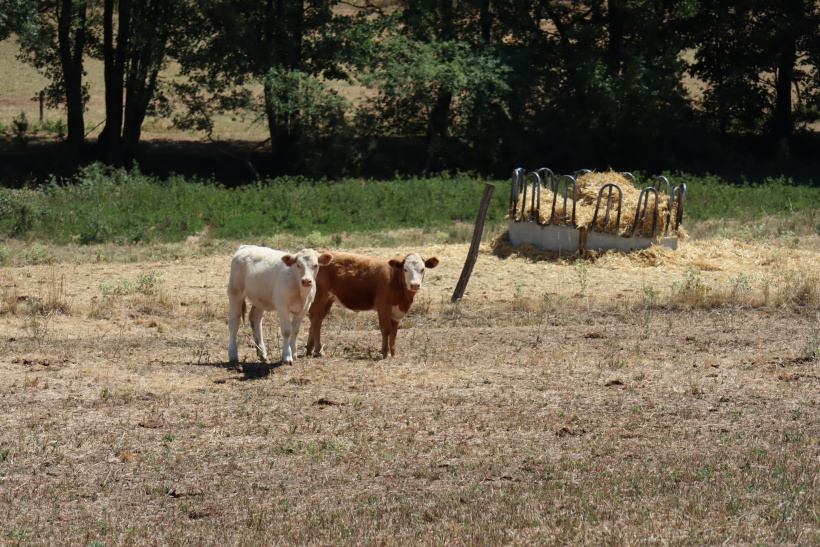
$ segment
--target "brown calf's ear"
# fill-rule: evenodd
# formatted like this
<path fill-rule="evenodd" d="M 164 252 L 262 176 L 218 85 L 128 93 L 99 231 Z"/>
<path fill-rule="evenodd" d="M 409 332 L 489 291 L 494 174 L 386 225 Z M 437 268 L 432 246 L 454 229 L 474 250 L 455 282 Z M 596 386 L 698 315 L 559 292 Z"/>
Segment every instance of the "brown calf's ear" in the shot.
<path fill-rule="evenodd" d="M 389 265 L 393 268 L 395 269 L 402 270 L 404 265 L 404 261 L 399 261 L 395 259 L 390 259 L 389 261 Z"/>
<path fill-rule="evenodd" d="M 333 256 L 329 253 L 321 253 L 318 258 L 318 262 L 320 266 L 325 266 L 329 264 L 333 261 Z"/>
<path fill-rule="evenodd" d="M 295 256 L 288 254 L 286 254 L 282 256 L 282 261 L 289 267 L 293 266 L 296 262 L 297 260 Z"/>
<path fill-rule="evenodd" d="M 430 257 L 432 258 L 428 258 L 425 262 L 425 267 L 428 268 L 435 268 L 439 263 L 439 259 L 436 257 Z"/>

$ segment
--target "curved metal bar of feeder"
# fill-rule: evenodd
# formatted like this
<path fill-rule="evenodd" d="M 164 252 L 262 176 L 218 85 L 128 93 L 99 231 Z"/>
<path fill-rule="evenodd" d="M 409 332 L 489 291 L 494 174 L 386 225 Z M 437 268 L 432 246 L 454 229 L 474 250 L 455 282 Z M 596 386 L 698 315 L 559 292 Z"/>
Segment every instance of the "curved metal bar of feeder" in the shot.
<path fill-rule="evenodd" d="M 639 195 L 631 237 L 635 237 L 639 221 L 641 222 L 641 229 L 640 236 L 645 238 L 644 234 L 646 226 L 646 216 L 648 205 L 648 201 L 650 193 L 654 195 L 655 201 L 651 238 L 655 238 L 657 232 L 658 210 L 658 206 L 659 194 L 656 188 L 651 186 L 643 189 Z M 640 209 L 643 201 L 643 210 Z"/>
<path fill-rule="evenodd" d="M 576 171 L 574 175 L 575 180 L 576 179 L 585 174 L 588 174 L 593 172 L 589 169 L 579 169 L 581 170 Z"/>
<path fill-rule="evenodd" d="M 516 220 L 516 213 L 518 213 L 518 171 L 522 168 L 516 167 L 513 171 L 510 180 L 510 218 L 512 218 L 513 222 Z"/>
<path fill-rule="evenodd" d="M 552 184 L 553 179 L 554 180 L 555 176 L 552 170 L 548 168 L 544 167 L 540 168 L 535 171 L 540 175 L 542 175 L 542 173 L 548 173 L 550 182 Z"/>
<path fill-rule="evenodd" d="M 522 174 L 526 171 L 520 167 L 513 170 L 511 189 L 511 194 L 510 198 L 512 213 L 511 217 L 514 222 L 518 222 L 518 196 L 521 190 Z M 523 208 L 522 210 L 522 218 L 523 216 Z"/>
<path fill-rule="evenodd" d="M 555 176 L 552 170 L 546 167 L 542 167 L 535 172 L 540 178 L 544 173 L 544 177 L 542 180 L 542 184 L 547 188 L 551 190 L 555 182 Z M 540 225 L 540 193 L 539 196 L 539 216 L 538 220 Z M 548 225 L 552 222 L 552 215 L 549 220 L 545 223 Z M 547 184 L 547 178 L 548 177 L 549 181 Z"/>
<path fill-rule="evenodd" d="M 675 199 L 679 191 L 679 187 L 673 188 L 669 197 L 668 208 L 668 214 L 664 230 L 664 235 L 668 237 L 670 227 L 672 224 L 672 217 L 674 209 Z M 672 229 L 675 231 L 678 229 L 674 228 Z"/>
<path fill-rule="evenodd" d="M 687 187 L 685 183 L 681 183 L 678 187 L 682 188 L 679 198 L 679 203 L 678 212 L 676 216 L 677 221 L 679 226 L 682 221 L 682 218 L 686 200 L 686 191 Z"/>
<path fill-rule="evenodd" d="M 571 220 L 571 227 L 577 228 L 576 217 L 576 211 L 578 195 L 578 188 L 576 179 L 573 177 L 571 180 L 573 185 L 573 189 L 572 202 L 573 204 Z M 566 211 L 566 202 L 567 198 L 566 191 L 565 189 L 564 198 L 564 211 Z"/>
<path fill-rule="evenodd" d="M 685 201 L 686 187 L 686 183 L 682 183 L 674 188 L 670 196 L 669 207 L 669 216 L 667 219 L 666 232 L 668 235 L 676 198 L 678 206 L 675 216 L 675 224 L 673 228 L 674 233 L 677 235 L 682 219 Z"/>
<path fill-rule="evenodd" d="M 558 190 L 562 181 L 566 179 L 572 183 L 573 192 L 572 199 L 572 211 L 571 224 L 567 224 L 566 217 L 567 205 L 569 188 L 569 184 L 564 184 L 563 199 L 563 203 L 562 216 L 560 225 L 566 226 L 577 227 L 576 223 L 577 187 L 577 183 L 574 177 L 570 175 L 563 175 L 556 180 L 553 189 L 553 200 L 550 224 L 559 224 L 555 222 L 555 212 L 558 194 Z"/>
<path fill-rule="evenodd" d="M 635 176 L 630 172 L 621 172 L 620 174 L 625 177 L 631 179 L 632 185 L 636 187 L 637 187 L 637 181 Z"/>
<path fill-rule="evenodd" d="M 601 187 L 598 196 L 591 226 L 591 231 L 601 233 L 611 233 L 609 232 L 595 230 L 600 203 L 604 190 L 609 189 L 609 193 L 607 199 L 607 203 L 606 214 L 604 220 L 604 227 L 608 226 L 613 189 L 618 190 L 618 210 L 614 235 L 619 235 L 621 212 L 622 196 L 622 192 L 619 186 L 614 183 L 608 183 Z"/>
<path fill-rule="evenodd" d="M 660 189 L 657 184 L 659 180 L 665 182 L 666 188 L 666 192 L 665 192 L 668 196 L 670 193 L 670 185 L 669 181 L 666 177 L 661 175 L 662 176 L 656 176 L 653 180 L 652 187 L 659 191 L 660 193 Z"/>
<path fill-rule="evenodd" d="M 525 192 L 524 199 L 522 203 L 522 208 L 526 209 L 526 188 L 529 187 L 529 180 L 534 177 L 533 186 L 530 199 L 531 204 L 530 211 L 530 221 L 534 220 L 531 216 L 535 215 L 535 222 L 540 224 L 540 201 L 541 179 L 537 172 L 529 172 L 524 176 Z M 522 221 L 524 214 L 522 210 Z"/>

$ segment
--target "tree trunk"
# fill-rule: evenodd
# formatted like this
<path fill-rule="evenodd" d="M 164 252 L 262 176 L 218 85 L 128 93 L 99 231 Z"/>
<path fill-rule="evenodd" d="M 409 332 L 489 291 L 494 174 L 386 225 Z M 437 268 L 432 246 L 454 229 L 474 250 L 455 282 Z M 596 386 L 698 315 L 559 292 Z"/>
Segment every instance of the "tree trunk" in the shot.
<path fill-rule="evenodd" d="M 453 97 L 451 91 L 440 90 L 435 104 L 431 111 L 430 116 L 427 151 L 427 156 L 424 168 L 425 173 L 433 168 L 435 157 L 442 149 L 447 137 L 449 129 L 449 115 Z"/>
<path fill-rule="evenodd" d="M 280 175 L 289 173 L 295 164 L 299 153 L 298 144 L 299 128 L 288 120 L 282 120 L 271 99 L 273 93 L 267 82 L 265 88 L 265 110 L 271 143 L 272 164 L 275 174 Z M 278 102 L 284 102 L 281 97 Z"/>
<path fill-rule="evenodd" d="M 122 165 L 120 130 L 122 125 L 123 91 L 122 87 L 123 77 L 123 48 L 115 46 L 114 35 L 114 15 L 115 5 L 114 0 L 105 0 L 103 18 L 103 47 L 106 123 L 99 139 L 104 160 L 108 164 L 116 166 Z M 127 30 L 127 20 L 120 14 L 118 36 L 118 42 L 122 43 L 124 26 Z"/>
<path fill-rule="evenodd" d="M 792 34 L 788 34 L 783 41 L 782 48 L 779 53 L 775 85 L 775 103 L 772 133 L 776 140 L 781 141 L 791 138 L 794 127 L 792 111 L 792 88 L 794 80 L 796 57 L 796 37 Z"/>
<path fill-rule="evenodd" d="M 280 67 L 289 70 L 302 70 L 305 11 L 304 3 L 298 0 L 267 0 L 267 16 L 263 40 L 271 54 L 268 60 L 268 68 Z M 284 120 L 272 103 L 273 93 L 268 83 L 265 83 L 265 110 L 271 143 L 271 152 L 274 171 L 278 174 L 285 174 L 290 172 L 296 163 L 299 153 L 300 130 L 298 117 Z M 276 102 L 287 103 L 288 97 L 278 97 Z"/>
<path fill-rule="evenodd" d="M 141 136 L 141 130 L 151 99 L 155 93 L 160 66 L 156 63 L 150 74 L 146 75 L 141 73 L 136 81 L 127 86 L 125 115 L 122 142 L 124 155 L 129 160 L 133 159 Z M 164 52 L 164 42 L 162 48 Z"/>
<path fill-rule="evenodd" d="M 443 148 L 449 132 L 449 118 L 453 97 L 452 91 L 448 89 L 439 89 L 434 106 L 430 111 L 427 141 L 427 157 L 425 162 L 424 171 L 428 171 L 433 168 L 435 157 Z M 441 24 L 439 38 L 444 41 L 455 39 L 455 26 L 453 6 L 453 0 L 440 0 L 440 9 Z"/>
<path fill-rule="evenodd" d="M 454 39 L 456 35 L 455 30 L 454 9 L 453 0 L 441 0 L 440 6 L 441 12 L 441 18 L 442 22 L 441 27 L 440 38 L 444 40 L 450 40 Z"/>
<path fill-rule="evenodd" d="M 491 9 L 491 0 L 482 0 L 480 7 L 479 22 L 480 22 L 481 36 L 482 40 L 485 45 L 490 45 L 492 37 L 491 33 L 492 31 L 493 15 Z"/>
<path fill-rule="evenodd" d="M 128 54 L 131 30 L 131 0 L 118 0 L 118 25 L 115 45 L 113 29 L 115 4 L 114 0 L 105 0 L 104 7 L 104 70 L 106 113 L 106 124 L 100 136 L 104 160 L 111 165 L 119 167 L 124 163 L 122 136 L 123 119 L 125 66 Z"/>
<path fill-rule="evenodd" d="M 59 9 L 58 22 L 58 42 L 60 60 L 65 89 L 67 120 L 67 145 L 74 150 L 79 150 L 83 145 L 85 138 L 84 112 L 85 106 L 82 81 L 83 77 L 83 57 L 86 41 L 87 6 L 84 2 L 80 8 L 77 19 L 78 23 L 75 29 L 72 45 L 71 31 L 74 24 L 74 0 L 61 0 Z"/>
<path fill-rule="evenodd" d="M 607 68 L 609 76 L 614 79 L 620 75 L 623 53 L 623 39 L 626 15 L 621 5 L 621 0 L 609 0 L 606 17 L 608 36 L 609 34 L 607 57 Z"/>
<path fill-rule="evenodd" d="M 150 98 L 143 82 L 137 81 L 132 81 L 129 79 L 126 86 L 125 105 L 122 134 L 122 154 L 126 161 L 134 160 L 138 143 L 141 136 L 141 127 L 144 120 Z"/>
<path fill-rule="evenodd" d="M 141 129 L 149 105 L 154 93 L 167 42 L 167 33 L 160 33 L 150 40 L 146 40 L 136 46 L 132 44 L 129 54 L 129 68 L 125 82 L 125 108 L 122 135 L 122 147 L 126 161 L 134 158 L 141 134 Z M 160 18 L 171 14 L 164 13 L 161 2 L 145 5 L 131 14 L 141 23 L 137 33 L 144 33 L 146 28 L 151 29 L 164 28 L 160 23 Z"/>
<path fill-rule="evenodd" d="M 573 90 L 578 112 L 583 113 L 589 112 L 588 103 L 587 92 L 584 80 L 573 60 L 571 58 L 566 64 L 566 70 L 568 79 Z M 544 8 L 548 18 L 555 26 L 561 48 L 565 52 L 570 55 L 575 51 L 575 47 L 569 37 L 569 25 L 561 18 L 559 13 L 554 10 L 552 5 L 548 4 Z"/>
<path fill-rule="evenodd" d="M 791 93 L 794 74 L 794 64 L 795 56 L 793 51 L 782 53 L 775 83 L 776 93 L 773 132 L 775 137 L 788 139 L 792 136 L 793 130 L 792 101 Z"/>

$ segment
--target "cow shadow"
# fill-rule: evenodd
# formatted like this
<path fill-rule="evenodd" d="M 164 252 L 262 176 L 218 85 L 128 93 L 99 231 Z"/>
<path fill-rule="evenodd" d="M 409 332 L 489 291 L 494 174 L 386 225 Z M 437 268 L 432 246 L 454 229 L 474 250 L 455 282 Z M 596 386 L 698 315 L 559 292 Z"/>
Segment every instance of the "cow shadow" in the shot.
<path fill-rule="evenodd" d="M 281 360 L 277 361 L 231 362 L 224 360 L 209 361 L 206 354 L 205 358 L 190 363 L 195 365 L 222 369 L 228 372 L 234 372 L 239 375 L 232 379 L 243 381 L 249 381 L 269 378 L 278 371 L 282 372 L 293 369 L 293 365 L 284 365 Z M 381 352 L 368 347 L 354 346 L 344 346 L 329 355 L 317 356 L 302 354 L 297 355 L 297 361 L 307 361 L 317 365 L 333 357 L 340 358 L 350 361 L 371 362 L 377 362 L 383 360 Z M 218 383 L 224 383 L 228 378 L 215 380 Z"/>
<path fill-rule="evenodd" d="M 208 366 L 238 373 L 239 375 L 238 380 L 243 381 L 257 380 L 268 378 L 278 369 L 282 368 L 284 364 L 280 361 L 276 362 L 240 362 L 218 361 L 216 362 L 202 362 L 197 364 L 201 366 Z"/>

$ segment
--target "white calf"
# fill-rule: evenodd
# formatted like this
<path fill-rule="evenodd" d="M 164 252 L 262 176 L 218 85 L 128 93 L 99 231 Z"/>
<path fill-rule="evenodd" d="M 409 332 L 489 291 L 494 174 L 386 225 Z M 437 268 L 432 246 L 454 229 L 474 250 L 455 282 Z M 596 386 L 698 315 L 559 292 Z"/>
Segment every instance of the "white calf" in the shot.
<path fill-rule="evenodd" d="M 261 322 L 264 311 L 278 311 L 283 342 L 282 364 L 292 364 L 297 351 L 297 338 L 301 323 L 313 302 L 316 290 L 315 280 L 319 267 L 329 264 L 333 259 L 332 255 L 327 253 L 320 254 L 312 249 L 304 249 L 295 255 L 264 247 L 242 245 L 233 257 L 227 292 L 229 300 L 229 361 L 234 362 L 239 361 L 236 341 L 239 324 L 244 316 L 246 297 L 252 306 L 249 316 L 259 359 L 266 360 L 267 354 L 262 334 Z"/>

